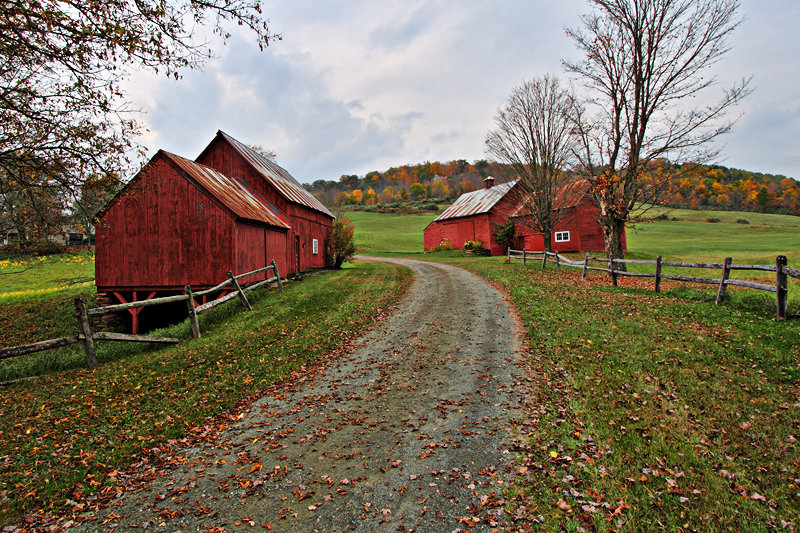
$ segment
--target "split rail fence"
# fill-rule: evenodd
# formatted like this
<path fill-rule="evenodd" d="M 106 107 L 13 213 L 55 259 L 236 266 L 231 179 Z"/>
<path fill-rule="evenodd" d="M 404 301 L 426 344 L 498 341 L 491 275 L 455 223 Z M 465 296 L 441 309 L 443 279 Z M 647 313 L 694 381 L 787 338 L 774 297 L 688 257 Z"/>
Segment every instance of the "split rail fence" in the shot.
<path fill-rule="evenodd" d="M 779 320 L 787 319 L 788 285 L 788 277 L 800 279 L 800 270 L 789 268 L 786 256 L 777 255 L 775 265 L 759 265 L 733 264 L 731 257 L 726 257 L 723 263 L 684 263 L 663 261 L 661 254 L 654 260 L 639 260 L 613 259 L 593 257 L 587 252 L 583 261 L 574 261 L 557 253 L 508 249 L 508 260 L 519 259 L 526 265 L 528 261 L 534 261 L 544 269 L 548 262 L 555 264 L 559 274 L 562 266 L 582 269 L 582 279 L 586 281 L 589 271 L 600 271 L 610 274 L 613 286 L 617 286 L 619 276 L 654 278 L 654 291 L 660 293 L 662 280 L 669 280 L 681 282 L 718 285 L 716 304 L 722 303 L 726 295 L 727 285 L 738 286 L 776 293 L 776 315 Z M 721 270 L 721 277 L 717 279 L 667 274 L 662 273 L 662 267 L 670 267 Z M 763 271 L 775 273 L 775 285 L 735 279 L 730 279 L 730 273 L 735 270 L 748 271 Z M 654 273 L 640 272 L 630 272 L 614 267 L 627 264 L 650 265 L 654 267 Z M 591 261 L 603 263 L 606 267 L 589 266 Z"/>
<path fill-rule="evenodd" d="M 269 266 L 237 275 L 228 272 L 228 279 L 211 288 L 194 292 L 189 285 L 185 286 L 183 294 L 87 309 L 83 300 L 77 296 L 74 300 L 79 335 L 47 340 L 25 345 L 0 348 L 0 360 L 70 345 L 82 341 L 86 356 L 88 368 L 93 369 L 97 367 L 97 359 L 93 341 L 113 341 L 176 344 L 181 340 L 176 338 L 158 337 L 98 331 L 92 332 L 89 317 L 120 311 L 154 306 L 183 301 L 186 302 L 193 337 L 198 339 L 201 335 L 198 318 L 199 314 L 238 296 L 243 307 L 250 312 L 252 307 L 245 293 L 256 289 L 276 281 L 279 290 L 283 291 L 282 282 L 274 259 Z M 272 270 L 271 277 L 244 287 L 240 285 L 238 280 Z M 232 291 L 202 305 L 196 304 L 195 299 L 227 288 L 231 287 Z"/>

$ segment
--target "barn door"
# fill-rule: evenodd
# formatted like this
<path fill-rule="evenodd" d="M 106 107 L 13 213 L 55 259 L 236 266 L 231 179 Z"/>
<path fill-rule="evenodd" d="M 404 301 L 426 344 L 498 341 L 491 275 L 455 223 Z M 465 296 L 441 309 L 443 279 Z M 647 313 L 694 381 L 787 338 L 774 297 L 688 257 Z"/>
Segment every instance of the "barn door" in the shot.
<path fill-rule="evenodd" d="M 295 260 L 296 272 L 301 272 L 301 253 L 300 236 L 296 234 L 295 239 Z"/>

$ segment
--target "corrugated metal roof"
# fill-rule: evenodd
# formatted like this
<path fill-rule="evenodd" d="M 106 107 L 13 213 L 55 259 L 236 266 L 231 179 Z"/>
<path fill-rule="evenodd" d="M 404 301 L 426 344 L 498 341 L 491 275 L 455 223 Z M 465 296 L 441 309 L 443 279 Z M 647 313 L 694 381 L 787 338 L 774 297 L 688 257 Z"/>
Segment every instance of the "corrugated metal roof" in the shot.
<path fill-rule="evenodd" d="M 438 221 L 489 212 L 512 188 L 517 183 L 517 179 L 513 181 L 494 186 L 488 189 L 482 189 L 463 194 L 434 220 Z"/>
<path fill-rule="evenodd" d="M 220 130 L 218 134 L 222 136 L 266 179 L 288 200 L 305 206 L 333 217 L 332 213 L 297 181 L 289 172 L 259 153 Z"/>
<path fill-rule="evenodd" d="M 556 196 L 553 201 L 553 205 L 560 209 L 568 209 L 577 206 L 585 197 L 590 189 L 590 183 L 586 180 L 581 180 L 561 186 L 556 192 Z M 521 202 L 511 215 L 513 217 L 526 216 L 526 206 L 525 202 Z"/>
<path fill-rule="evenodd" d="M 252 194 L 238 181 L 198 163 L 162 150 L 161 153 L 177 165 L 192 178 L 240 218 L 263 222 L 270 225 L 288 229 L 288 225 L 278 218 L 268 207 Z"/>

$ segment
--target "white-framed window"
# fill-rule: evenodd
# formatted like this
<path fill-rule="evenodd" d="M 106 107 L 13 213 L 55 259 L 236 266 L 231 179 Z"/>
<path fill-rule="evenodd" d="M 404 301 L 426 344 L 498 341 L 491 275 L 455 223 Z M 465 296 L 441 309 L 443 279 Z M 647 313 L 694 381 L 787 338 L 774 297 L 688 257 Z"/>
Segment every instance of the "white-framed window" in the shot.
<path fill-rule="evenodd" d="M 563 231 L 559 232 L 555 232 L 555 242 L 566 242 L 570 241 L 570 232 L 568 231 Z"/>
<path fill-rule="evenodd" d="M 318 255 L 318 240 L 316 239 L 312 239 L 312 251 L 313 255 Z"/>

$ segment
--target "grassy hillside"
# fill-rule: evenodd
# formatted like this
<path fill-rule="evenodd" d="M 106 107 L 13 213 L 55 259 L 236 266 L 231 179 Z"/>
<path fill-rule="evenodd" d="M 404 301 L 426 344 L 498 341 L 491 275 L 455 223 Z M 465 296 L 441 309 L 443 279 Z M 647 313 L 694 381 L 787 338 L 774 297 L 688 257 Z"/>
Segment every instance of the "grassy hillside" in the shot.
<path fill-rule="evenodd" d="M 790 265 L 800 265 L 800 217 L 783 215 L 741 212 L 655 208 L 649 214 L 653 216 L 664 215 L 669 219 L 637 224 L 626 231 L 630 258 L 651 259 L 660 254 L 675 261 L 710 260 L 717 262 L 727 256 L 733 257 L 735 263 L 755 263 L 774 264 L 776 255 L 787 255 Z"/>
<path fill-rule="evenodd" d="M 378 255 L 397 254 L 405 255 L 422 253 L 423 245 L 423 229 L 439 215 L 435 213 L 430 213 L 415 215 L 391 215 L 358 211 L 346 212 L 347 217 L 352 221 L 355 227 L 355 240 L 362 255 L 374 254 Z"/>

